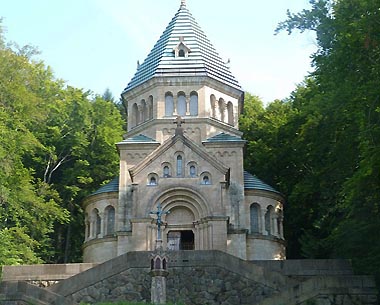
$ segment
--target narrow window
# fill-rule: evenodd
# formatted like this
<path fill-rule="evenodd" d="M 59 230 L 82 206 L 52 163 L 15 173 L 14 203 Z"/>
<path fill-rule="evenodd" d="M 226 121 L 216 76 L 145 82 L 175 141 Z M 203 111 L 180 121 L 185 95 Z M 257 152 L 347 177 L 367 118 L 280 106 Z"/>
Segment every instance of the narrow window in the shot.
<path fill-rule="evenodd" d="M 211 117 L 215 118 L 216 116 L 216 110 L 215 112 L 216 106 L 216 99 L 214 95 L 211 95 L 210 98 L 210 103 L 211 113 Z"/>
<path fill-rule="evenodd" d="M 169 166 L 164 166 L 163 171 L 163 176 L 165 177 L 169 177 L 170 175 Z"/>
<path fill-rule="evenodd" d="M 174 102 L 173 97 L 171 93 L 167 93 L 165 97 L 165 116 L 172 116 L 174 111 Z"/>
<path fill-rule="evenodd" d="M 233 108 L 233 104 L 230 102 L 228 102 L 227 106 L 228 120 L 228 124 L 233 125 L 234 125 L 234 121 Z"/>
<path fill-rule="evenodd" d="M 134 126 L 138 125 L 139 121 L 139 113 L 138 108 L 136 103 L 134 103 L 132 107 L 132 115 L 131 119 L 132 123 L 132 127 L 136 127 Z"/>
<path fill-rule="evenodd" d="M 251 233 L 259 233 L 259 206 L 255 203 L 250 206 L 250 223 Z"/>
<path fill-rule="evenodd" d="M 182 162 L 183 164 L 182 156 L 178 155 L 180 156 L 177 156 L 177 176 L 182 176 Z"/>
<path fill-rule="evenodd" d="M 101 218 L 98 212 L 96 214 L 96 238 L 101 232 Z"/>
<path fill-rule="evenodd" d="M 185 57 L 185 51 L 182 49 L 180 49 L 178 53 L 178 56 L 181 57 Z"/>
<path fill-rule="evenodd" d="M 106 233 L 107 235 L 111 235 L 114 234 L 115 228 L 115 211 L 114 207 L 110 206 L 109 205 L 106 209 L 107 217 L 107 228 Z"/>
<path fill-rule="evenodd" d="M 196 169 L 194 165 L 191 165 L 190 168 L 190 176 L 192 177 L 196 177 Z"/>
<path fill-rule="evenodd" d="M 190 115 L 195 116 L 199 115 L 198 114 L 198 96 L 196 92 L 192 92 L 190 96 Z"/>
<path fill-rule="evenodd" d="M 177 111 L 178 115 L 183 116 L 187 115 L 186 114 L 186 98 L 184 94 L 183 93 L 179 93 L 177 103 Z"/>
<path fill-rule="evenodd" d="M 271 206 L 270 205 L 267 209 L 265 216 L 265 228 L 266 230 L 268 235 L 273 235 L 273 228 L 272 230 L 273 224 L 273 207 Z"/>
<path fill-rule="evenodd" d="M 151 177 L 150 180 L 149 184 L 152 185 L 157 185 L 157 182 L 155 177 Z"/>
<path fill-rule="evenodd" d="M 208 176 L 207 175 L 203 177 L 203 184 L 210 184 L 210 181 Z"/>
<path fill-rule="evenodd" d="M 149 96 L 148 103 L 148 119 L 153 119 L 153 96 Z"/>

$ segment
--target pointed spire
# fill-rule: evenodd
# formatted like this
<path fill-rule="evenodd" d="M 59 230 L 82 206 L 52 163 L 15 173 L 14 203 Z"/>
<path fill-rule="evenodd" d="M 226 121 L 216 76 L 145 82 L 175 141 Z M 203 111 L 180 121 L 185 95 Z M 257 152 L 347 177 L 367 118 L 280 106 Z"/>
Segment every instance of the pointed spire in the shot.
<path fill-rule="evenodd" d="M 208 77 L 240 90 L 241 87 L 225 63 L 221 58 L 194 18 L 186 7 L 186 0 L 181 0 L 181 6 L 166 28 L 161 36 L 135 74 L 123 92 L 126 92 L 134 88 L 155 77 L 180 77 L 178 76 Z M 176 52 L 179 45 L 185 48 L 185 56 L 179 56 Z"/>

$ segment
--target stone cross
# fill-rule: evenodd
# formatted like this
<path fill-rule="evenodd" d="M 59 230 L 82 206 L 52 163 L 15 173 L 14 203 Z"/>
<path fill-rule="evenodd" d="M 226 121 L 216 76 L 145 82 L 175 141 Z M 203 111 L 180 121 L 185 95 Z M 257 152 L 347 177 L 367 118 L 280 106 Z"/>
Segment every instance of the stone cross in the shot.
<path fill-rule="evenodd" d="M 185 121 L 180 117 L 182 116 L 177 116 L 174 122 L 172 123 L 175 124 L 177 125 L 177 128 L 180 128 Z"/>
<path fill-rule="evenodd" d="M 157 207 L 157 211 L 151 211 L 150 214 L 154 214 L 158 216 L 157 217 L 156 223 L 158 228 L 157 235 L 157 241 L 161 241 L 162 239 L 161 225 L 163 224 L 162 219 L 162 215 L 165 215 L 170 213 L 170 211 L 163 211 L 162 207 L 160 203 L 158 203 Z"/>

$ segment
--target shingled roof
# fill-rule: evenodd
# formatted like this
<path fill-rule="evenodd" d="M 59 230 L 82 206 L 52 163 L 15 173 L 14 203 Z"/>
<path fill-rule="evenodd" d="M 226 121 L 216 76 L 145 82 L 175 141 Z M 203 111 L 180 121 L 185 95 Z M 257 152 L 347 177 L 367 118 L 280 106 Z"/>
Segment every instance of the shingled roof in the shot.
<path fill-rule="evenodd" d="M 240 90 L 241 87 L 226 65 L 216 51 L 187 8 L 183 0 L 181 6 L 143 63 L 138 68 L 136 73 L 122 93 L 126 92 L 155 77 L 186 76 L 207 76 Z M 182 42 L 189 51 L 188 57 L 176 57 L 174 50 Z"/>
<path fill-rule="evenodd" d="M 258 190 L 262 190 L 272 192 L 279 194 L 281 193 L 279 192 L 272 187 L 261 180 L 255 176 L 246 171 L 244 171 L 244 189 Z"/>

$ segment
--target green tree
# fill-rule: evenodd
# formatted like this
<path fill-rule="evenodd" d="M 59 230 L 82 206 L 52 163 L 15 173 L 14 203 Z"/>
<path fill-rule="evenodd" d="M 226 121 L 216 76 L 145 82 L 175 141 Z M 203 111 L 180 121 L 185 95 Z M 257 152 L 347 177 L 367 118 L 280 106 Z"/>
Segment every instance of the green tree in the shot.
<path fill-rule="evenodd" d="M 303 254 L 309 257 L 317 257 L 322 256 L 351 258 L 358 271 L 380 275 L 380 265 L 379 260 L 380 244 L 374 233 L 379 229 L 380 159 L 380 102 L 378 86 L 380 79 L 380 40 L 379 5 L 377 1 L 351 0 L 330 1 L 324 0 L 310 0 L 311 9 L 295 14 L 288 13 L 288 20 L 279 24 L 278 30 L 286 30 L 290 33 L 296 29 L 302 31 L 311 30 L 316 32 L 318 50 L 313 56 L 315 71 L 312 75 L 314 85 L 296 91 L 291 100 L 308 121 L 300 125 L 302 136 L 300 143 L 303 147 L 302 157 L 310 157 L 308 164 L 313 174 L 303 178 L 297 192 L 292 190 L 289 196 L 289 205 L 299 205 L 311 199 L 315 204 L 315 208 L 306 207 L 308 215 L 313 215 L 311 225 L 303 224 L 303 235 L 299 235 Z M 295 215 L 298 207 L 291 214 Z M 309 187 L 304 184 L 310 181 Z"/>

